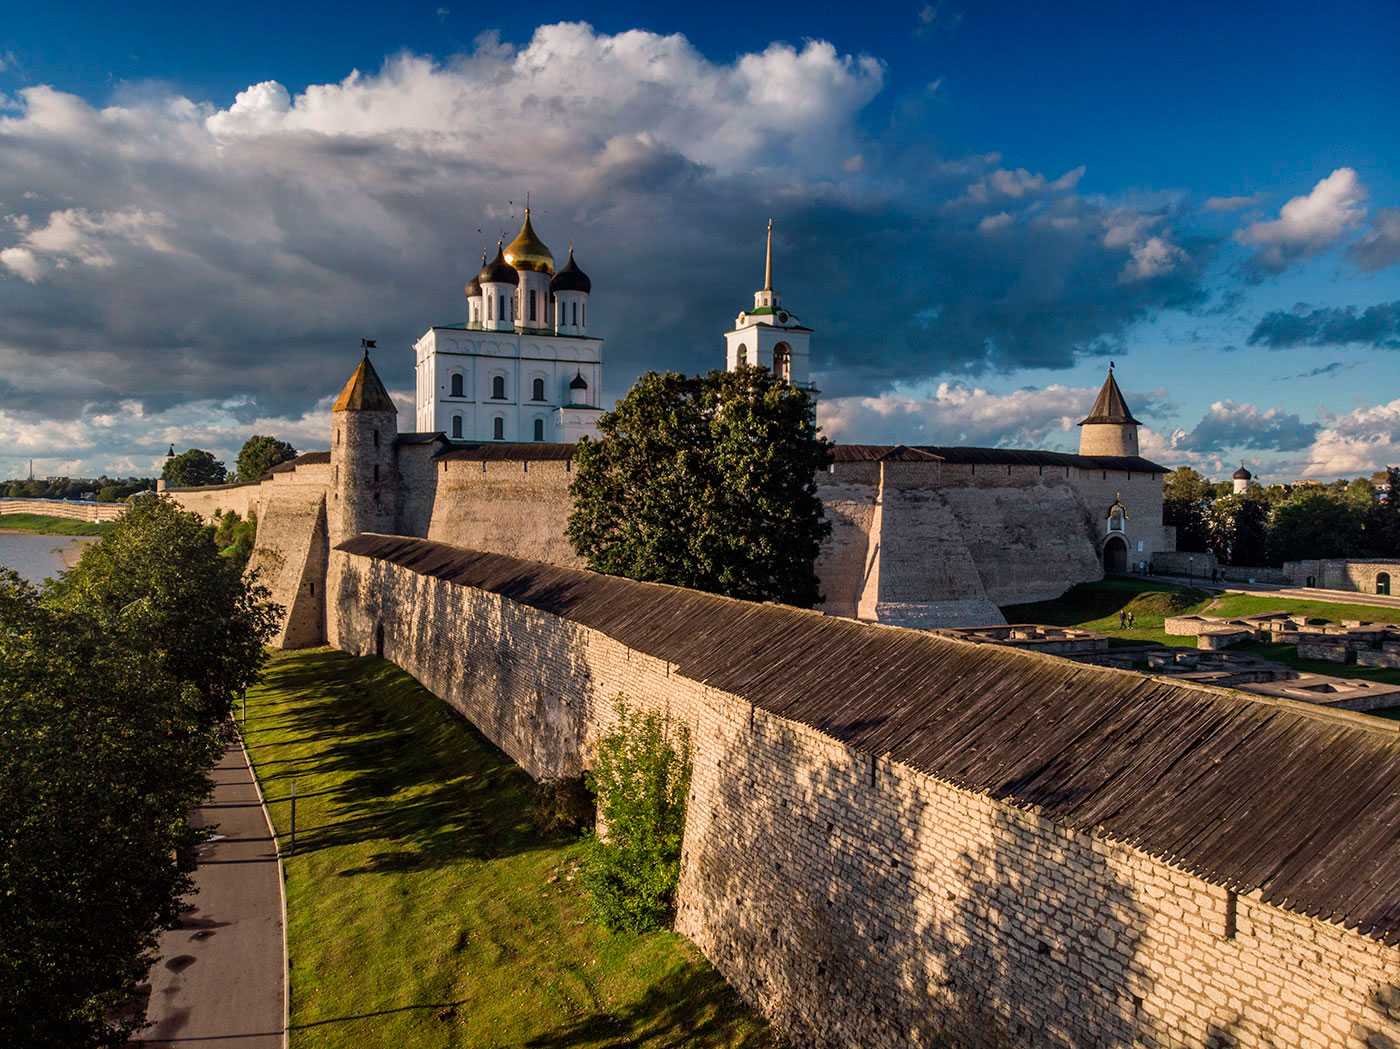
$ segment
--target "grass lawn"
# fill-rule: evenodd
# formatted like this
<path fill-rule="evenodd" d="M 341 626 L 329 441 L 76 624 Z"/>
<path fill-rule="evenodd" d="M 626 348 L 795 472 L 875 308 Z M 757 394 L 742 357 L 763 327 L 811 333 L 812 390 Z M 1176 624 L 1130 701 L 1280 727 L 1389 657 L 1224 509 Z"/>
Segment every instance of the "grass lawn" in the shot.
<path fill-rule="evenodd" d="M 575 872 L 581 851 L 577 836 L 541 836 L 528 817 L 528 776 L 470 726 L 406 674 L 384 661 L 321 649 L 274 655 L 261 686 L 249 692 L 246 740 L 284 851 L 289 847 L 289 797 L 294 780 L 298 797 L 296 852 L 286 857 L 292 1049 L 403 1047 L 755 1047 L 775 1044 L 762 1021 L 749 1011 L 693 946 L 673 933 L 611 934 L 593 922 Z"/>
<path fill-rule="evenodd" d="M 1031 623 L 1076 627 L 1101 632 L 1121 641 L 1153 641 L 1170 645 L 1194 647 L 1194 638 L 1167 635 L 1163 631 L 1163 618 L 1202 610 L 1210 603 L 1211 593 L 1133 578 L 1107 578 L 1097 582 L 1076 585 L 1058 599 L 1028 604 L 1005 606 L 1001 610 L 1009 623 Z M 1132 629 L 1119 628 L 1119 610 L 1132 611 L 1136 623 Z"/>
<path fill-rule="evenodd" d="M 16 531 L 52 535 L 77 536 L 101 536 L 112 528 L 112 522 L 92 523 L 66 518 L 30 513 L 14 513 L 0 515 L 0 531 Z"/>

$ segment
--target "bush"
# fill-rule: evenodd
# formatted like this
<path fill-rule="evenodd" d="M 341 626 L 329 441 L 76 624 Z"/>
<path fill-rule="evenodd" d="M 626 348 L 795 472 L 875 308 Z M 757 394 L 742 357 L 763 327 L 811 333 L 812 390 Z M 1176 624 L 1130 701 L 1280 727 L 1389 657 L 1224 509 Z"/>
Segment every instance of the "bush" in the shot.
<path fill-rule="evenodd" d="M 673 913 L 691 769 L 689 732 L 684 726 L 672 726 L 655 713 L 633 713 L 619 700 L 617 726 L 600 741 L 597 761 L 588 778 L 596 794 L 603 835 L 591 838 L 583 861 L 582 880 L 591 895 L 595 916 L 609 929 L 641 932 L 668 926 Z"/>
<path fill-rule="evenodd" d="M 531 818 L 538 831 L 546 835 L 580 832 L 590 827 L 596 817 L 594 801 L 582 777 L 544 780 L 533 784 L 531 802 Z"/>

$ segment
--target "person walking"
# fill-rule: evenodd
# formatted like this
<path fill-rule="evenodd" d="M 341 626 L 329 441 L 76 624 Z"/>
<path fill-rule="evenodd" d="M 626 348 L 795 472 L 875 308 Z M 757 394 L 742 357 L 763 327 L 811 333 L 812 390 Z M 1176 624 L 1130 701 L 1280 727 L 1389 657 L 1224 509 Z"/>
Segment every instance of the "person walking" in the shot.
<path fill-rule="evenodd" d="M 1127 621 L 1127 615 L 1126 610 L 1120 609 L 1118 614 L 1120 630 L 1125 628 Z"/>

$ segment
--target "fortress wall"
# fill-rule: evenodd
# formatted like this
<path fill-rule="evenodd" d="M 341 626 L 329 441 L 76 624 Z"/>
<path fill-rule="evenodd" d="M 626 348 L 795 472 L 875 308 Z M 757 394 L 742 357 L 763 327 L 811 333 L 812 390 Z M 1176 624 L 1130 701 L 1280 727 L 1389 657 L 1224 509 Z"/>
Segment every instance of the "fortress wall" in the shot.
<path fill-rule="evenodd" d="M 1028 1047 L 1363 1048 L 1396 1044 L 1400 951 L 1336 926 L 1263 904 L 1256 893 L 1239 897 L 1121 844 L 1094 838 L 893 762 L 873 759 L 818 732 L 677 674 L 670 664 L 628 648 L 602 633 L 478 589 L 460 586 L 378 560 L 335 552 L 330 563 L 332 643 L 352 652 L 371 652 L 380 626 L 386 655 L 463 713 L 535 777 L 573 774 L 614 721 L 613 699 L 665 713 L 692 729 L 694 770 L 685 831 L 677 929 L 695 941 L 745 999 L 759 1007 L 796 1045 L 935 1046 L 940 1026 L 988 1036 L 992 1018 L 1007 1027 L 1011 1044 Z"/>
<path fill-rule="evenodd" d="M 1089 510 L 1096 534 L 1100 543 L 1106 535 L 1105 525 L 1109 507 L 1119 497 L 1128 509 L 1127 532 L 1130 564 L 1145 560 L 1150 563 L 1154 553 L 1173 550 L 1175 546 L 1175 530 L 1162 524 L 1163 503 L 1162 482 L 1150 473 L 1131 473 L 1124 471 L 1100 471 L 1075 469 L 1072 485 L 1080 492 Z"/>
<path fill-rule="evenodd" d="M 847 481 L 821 484 L 817 490 L 833 528 L 831 534 L 823 544 L 815 568 L 825 600 L 821 609 L 832 614 L 855 617 L 867 582 L 868 556 L 872 528 L 878 531 L 875 520 L 877 484 Z"/>
<path fill-rule="evenodd" d="M 324 643 L 325 581 L 328 557 L 328 534 L 324 493 L 303 484 L 269 495 L 259 508 L 258 525 L 254 548 L 249 560 L 249 571 L 258 571 L 260 581 L 271 590 L 271 600 L 285 609 L 283 619 L 271 644 L 286 650 Z"/>
<path fill-rule="evenodd" d="M 216 512 L 227 512 L 231 509 L 245 519 L 251 506 L 255 508 L 261 484 L 245 484 L 169 489 L 164 493 L 183 510 L 196 513 L 207 520 L 212 520 Z"/>
<path fill-rule="evenodd" d="M 1102 567 L 1090 530 L 1087 507 L 1075 489 L 1061 480 L 1046 484 L 1026 484 L 1018 488 L 976 486 L 943 488 L 940 493 L 958 524 L 987 597 L 998 606 L 1057 598 L 1073 584 L 1102 578 Z"/>
<path fill-rule="evenodd" d="M 125 513 L 128 506 L 127 502 L 103 503 L 74 500 L 32 498 L 0 498 L 0 518 L 7 514 L 34 514 L 93 523 L 115 521 Z M 5 524 L 0 519 L 0 529 Z"/>
<path fill-rule="evenodd" d="M 426 537 L 447 543 L 570 567 L 583 566 L 565 536 L 572 503 L 568 490 L 572 477 L 571 464 L 565 461 L 489 461 L 441 460 L 438 465 L 436 489 Z"/>

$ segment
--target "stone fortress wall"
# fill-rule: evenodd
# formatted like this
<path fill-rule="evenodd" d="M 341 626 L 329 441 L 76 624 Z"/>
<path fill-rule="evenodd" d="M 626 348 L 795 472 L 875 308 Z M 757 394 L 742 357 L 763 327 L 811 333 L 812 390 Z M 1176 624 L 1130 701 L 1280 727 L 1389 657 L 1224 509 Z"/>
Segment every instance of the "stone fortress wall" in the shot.
<path fill-rule="evenodd" d="M 112 503 L 99 503 L 94 501 L 32 498 L 0 498 L 0 527 L 3 527 L 3 514 L 34 514 L 93 523 L 115 521 L 125 513 L 128 504 L 124 502 Z"/>
<path fill-rule="evenodd" d="M 1284 563 L 1283 573 L 1294 586 L 1306 586 L 1371 594 L 1386 593 L 1400 596 L 1400 561 L 1392 559 L 1316 559 Z"/>
<path fill-rule="evenodd" d="M 966 686 L 963 643 L 768 606 L 745 605 L 681 590 L 515 563 L 472 567 L 476 554 L 367 535 L 330 555 L 330 642 L 353 653 L 381 652 L 462 713 L 536 778 L 577 774 L 614 720 L 616 696 L 690 726 L 694 750 L 677 923 L 740 992 L 798 1045 L 933 1046 L 945 1026 L 987 1033 L 993 1017 L 1015 1045 L 1031 1047 L 1377 1047 L 1400 1042 L 1400 950 L 1351 929 L 1298 912 L 1332 909 L 1314 900 L 1277 907 L 1257 889 L 1236 892 L 1103 833 L 1064 825 L 1037 807 L 997 799 L 1032 786 L 971 790 L 978 747 L 969 748 L 960 783 L 889 756 L 896 743 L 878 727 L 907 708 L 968 687 L 969 710 L 1000 671 L 1025 679 L 1013 701 L 1035 733 L 1065 716 L 1036 720 L 1029 709 L 1073 687 L 1075 711 L 1106 687 L 1140 734 L 1148 708 L 1215 718 L 1250 717 L 1290 733 L 1305 762 L 1321 761 L 1320 740 L 1350 735 L 1349 748 L 1398 769 L 1400 750 L 1393 728 L 1338 714 L 1313 724 L 1282 705 L 1207 689 L 1141 694 L 1146 678 L 1026 653 L 978 651 L 981 681 Z M 839 704 L 819 724 L 782 715 L 738 682 L 800 674 L 802 662 L 841 645 L 866 651 L 896 642 L 927 648 L 925 689 L 895 705 Z M 667 631 L 684 633 L 689 652 L 730 651 L 723 672 L 684 671 Z M 745 672 L 748 646 L 737 637 L 709 636 L 738 615 L 763 638 L 768 657 Z M 1042 767 L 1046 805 L 1068 804 L 1068 765 Z M 585 626 L 571 609 L 594 586 L 605 589 L 590 616 L 613 626 Z M 436 565 L 412 568 L 373 548 L 388 542 Z M 1306 819 L 1307 798 L 1294 796 L 1281 836 Z M 1167 791 L 1160 803 L 1190 813 L 1205 803 Z M 766 631 L 771 618 L 791 625 L 793 645 Z M 1279 763 L 1277 789 L 1285 791 L 1294 771 Z M 1244 828 L 1225 844 L 1256 842 Z"/>
<path fill-rule="evenodd" d="M 838 445 L 838 461 L 818 477 L 818 493 L 834 528 L 815 567 L 830 614 L 923 627 L 1004 623 L 998 606 L 1055 598 L 1075 583 L 1102 578 L 1099 545 L 1104 541 L 1108 508 L 1119 499 L 1131 508 L 1126 535 L 1136 559 L 1173 546 L 1172 530 L 1161 525 L 1161 474 L 1123 469 L 1094 470 L 1075 465 L 963 464 L 899 457 L 909 450 Z M 396 494 L 385 494 L 384 505 L 397 505 L 392 532 L 569 567 L 583 566 L 567 539 L 572 446 L 546 444 L 454 446 L 443 440 L 399 442 L 396 451 Z M 334 505 L 334 475 L 321 452 L 276 469 L 263 483 L 170 491 L 181 506 L 209 517 L 216 509 L 259 514 L 255 560 L 268 580 L 276 572 L 275 597 L 285 607 L 315 583 L 307 570 L 325 563 L 310 547 L 326 543 L 314 522 L 317 504 Z M 294 628 L 290 637 L 315 634 L 311 626 Z M 314 603 L 304 606 L 308 617 L 321 614 Z"/>

